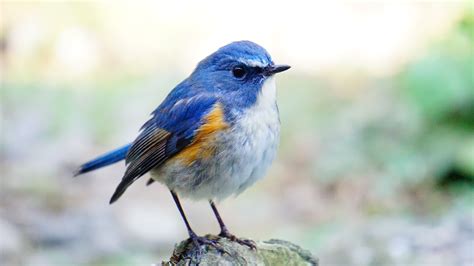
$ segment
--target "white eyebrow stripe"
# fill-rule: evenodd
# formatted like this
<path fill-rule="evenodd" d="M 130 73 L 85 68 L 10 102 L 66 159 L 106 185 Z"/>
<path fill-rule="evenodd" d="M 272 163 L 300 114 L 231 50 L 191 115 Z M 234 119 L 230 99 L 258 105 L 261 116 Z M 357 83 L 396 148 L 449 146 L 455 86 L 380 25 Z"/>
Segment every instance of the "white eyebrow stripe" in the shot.
<path fill-rule="evenodd" d="M 240 62 L 251 67 L 262 67 L 262 68 L 266 66 L 267 64 L 259 60 L 251 59 L 247 59 L 241 58 L 237 61 L 241 61 Z"/>

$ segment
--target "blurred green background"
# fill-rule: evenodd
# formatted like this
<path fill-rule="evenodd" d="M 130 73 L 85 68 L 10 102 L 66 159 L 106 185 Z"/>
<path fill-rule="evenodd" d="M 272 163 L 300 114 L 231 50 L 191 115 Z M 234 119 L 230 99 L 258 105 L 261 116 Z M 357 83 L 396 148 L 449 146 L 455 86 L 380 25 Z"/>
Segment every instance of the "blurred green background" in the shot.
<path fill-rule="evenodd" d="M 182 3 L 153 1 L 132 2 L 33 2 L 1 1 L 1 110 L 0 171 L 1 178 L 0 265 L 149 265 L 169 256 L 176 242 L 186 238 L 186 231 L 167 189 L 157 183 L 145 188 L 145 178 L 135 183 L 118 203 L 109 207 L 108 201 L 124 170 L 122 163 L 73 180 L 72 172 L 80 163 L 133 139 L 142 123 L 173 87 L 190 73 L 200 59 L 231 41 L 249 39 L 262 45 L 271 53 L 275 62 L 291 64 L 292 69 L 277 79 L 282 128 L 282 141 L 278 157 L 266 178 L 244 193 L 219 204 L 224 219 L 235 234 L 256 239 L 282 238 L 300 244 L 319 257 L 322 265 L 474 265 L 474 12 L 472 2 L 422 2 L 316 3 L 301 1 L 283 3 L 240 1 L 229 5 L 207 1 Z M 185 202 L 184 207 L 198 233 L 217 233 L 218 227 L 206 202 Z"/>

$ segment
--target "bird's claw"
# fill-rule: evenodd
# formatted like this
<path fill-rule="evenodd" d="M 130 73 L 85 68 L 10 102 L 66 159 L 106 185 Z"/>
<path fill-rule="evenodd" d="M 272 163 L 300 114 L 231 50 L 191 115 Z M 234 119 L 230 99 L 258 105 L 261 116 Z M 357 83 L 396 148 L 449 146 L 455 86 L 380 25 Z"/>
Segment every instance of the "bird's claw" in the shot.
<path fill-rule="evenodd" d="M 190 239 L 195 247 L 196 248 L 200 251 L 198 252 L 201 253 L 201 249 L 202 247 L 207 245 L 212 247 L 221 253 L 230 255 L 229 253 L 218 244 L 218 240 L 211 239 L 201 236 L 194 235 L 190 237 Z"/>

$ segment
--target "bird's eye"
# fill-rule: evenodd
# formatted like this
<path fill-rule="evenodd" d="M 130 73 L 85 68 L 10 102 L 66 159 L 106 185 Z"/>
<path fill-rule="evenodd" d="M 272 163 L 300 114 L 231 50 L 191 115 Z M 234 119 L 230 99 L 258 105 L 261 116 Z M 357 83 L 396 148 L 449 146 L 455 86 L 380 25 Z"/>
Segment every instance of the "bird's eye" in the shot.
<path fill-rule="evenodd" d="M 245 76 L 247 72 L 245 68 L 242 66 L 237 66 L 233 68 L 232 71 L 233 76 L 240 79 L 244 77 Z"/>

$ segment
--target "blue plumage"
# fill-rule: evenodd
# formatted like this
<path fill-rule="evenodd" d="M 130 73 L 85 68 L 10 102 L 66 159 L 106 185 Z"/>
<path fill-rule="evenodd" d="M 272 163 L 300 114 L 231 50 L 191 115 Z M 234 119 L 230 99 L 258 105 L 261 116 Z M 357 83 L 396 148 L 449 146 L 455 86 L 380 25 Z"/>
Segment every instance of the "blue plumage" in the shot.
<path fill-rule="evenodd" d="M 126 157 L 127 169 L 122 180 L 111 198 L 110 203 L 115 202 L 134 181 L 152 169 L 158 167 L 173 156 L 190 144 L 195 136 L 198 128 L 205 122 L 203 118 L 217 101 L 216 97 L 201 95 L 185 98 L 177 98 L 169 97 L 152 113 L 152 117 L 142 127 L 141 132 L 130 148 Z"/>
<path fill-rule="evenodd" d="M 125 159 L 126 155 L 128 151 L 131 146 L 131 144 L 127 144 L 127 145 L 121 147 L 115 150 L 111 151 L 92 160 L 83 164 L 74 174 L 75 176 L 89 172 L 115 163 Z"/>
<path fill-rule="evenodd" d="M 114 163 L 124 159 L 127 167 L 125 172 L 110 201 L 115 202 L 131 184 L 146 173 L 150 172 L 153 180 L 161 182 L 169 188 L 185 222 L 191 239 L 195 245 L 216 245 L 205 238 L 197 236 L 191 228 L 179 202 L 178 194 L 192 198 L 209 200 L 221 228 L 219 235 L 253 248 L 253 244 L 237 238 L 229 233 L 217 211 L 212 199 L 221 199 L 241 192 L 262 177 L 275 157 L 279 141 L 280 125 L 278 110 L 276 103 L 276 87 L 273 75 L 291 68 L 285 65 L 275 65 L 267 51 L 257 44 L 247 41 L 239 41 L 224 46 L 201 61 L 191 75 L 175 87 L 161 104 L 152 112 L 151 117 L 142 127 L 138 136 L 133 142 L 99 157 L 82 165 L 75 174 L 79 175 Z"/>
<path fill-rule="evenodd" d="M 97 158 L 82 165 L 76 173 L 78 175 L 112 164 L 126 158 L 127 169 L 111 200 L 113 202 L 120 197 L 128 186 L 141 176 L 152 169 L 158 167 L 192 143 L 197 131 L 205 123 L 203 119 L 217 102 L 224 110 L 224 121 L 231 126 L 235 125 L 246 110 L 255 105 L 264 83 L 273 74 L 287 69 L 289 67 L 276 68 L 270 56 L 265 49 L 254 43 L 247 41 L 241 41 L 229 44 L 221 48 L 201 61 L 191 75 L 175 87 L 161 104 L 152 113 L 152 117 L 141 127 L 141 132 L 134 142 Z M 236 69 L 245 74 L 241 76 L 236 76 Z"/>

